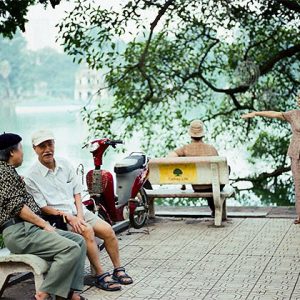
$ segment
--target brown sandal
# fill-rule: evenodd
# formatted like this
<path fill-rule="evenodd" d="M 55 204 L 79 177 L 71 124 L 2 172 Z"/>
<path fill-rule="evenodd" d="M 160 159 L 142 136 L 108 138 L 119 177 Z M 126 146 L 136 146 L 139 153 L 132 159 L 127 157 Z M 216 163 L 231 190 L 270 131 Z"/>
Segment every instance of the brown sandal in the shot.
<path fill-rule="evenodd" d="M 300 219 L 296 219 L 295 221 L 294 219 L 294 223 L 295 225 L 300 224 Z"/>

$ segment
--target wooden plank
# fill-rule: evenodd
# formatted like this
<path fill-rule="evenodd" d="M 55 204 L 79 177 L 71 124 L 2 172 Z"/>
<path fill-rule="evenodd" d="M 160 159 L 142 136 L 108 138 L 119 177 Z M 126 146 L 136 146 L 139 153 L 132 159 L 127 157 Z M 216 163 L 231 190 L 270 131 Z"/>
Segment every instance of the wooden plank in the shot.
<path fill-rule="evenodd" d="M 193 157 L 172 157 L 154 158 L 150 159 L 149 164 L 159 164 L 188 163 L 207 162 L 217 163 L 222 162 L 226 162 L 227 164 L 227 160 L 226 157 L 218 156 L 195 156 Z"/>
<path fill-rule="evenodd" d="M 188 198 L 200 198 L 213 197 L 213 193 L 211 192 L 195 192 L 191 189 L 186 190 L 172 189 L 156 189 L 154 190 L 145 190 L 147 197 L 160 198 Z M 232 191 L 225 191 L 220 193 L 221 196 L 228 197 L 232 194 Z"/>

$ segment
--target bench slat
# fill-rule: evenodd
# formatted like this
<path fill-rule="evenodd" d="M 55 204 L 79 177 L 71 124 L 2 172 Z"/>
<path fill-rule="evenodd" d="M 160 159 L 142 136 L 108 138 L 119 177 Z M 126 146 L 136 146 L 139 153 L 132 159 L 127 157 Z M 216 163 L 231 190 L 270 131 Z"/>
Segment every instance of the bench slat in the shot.
<path fill-rule="evenodd" d="M 145 190 L 146 194 L 149 197 L 162 198 L 177 198 L 175 197 L 182 198 L 186 198 L 184 197 L 191 198 L 203 198 L 212 197 L 214 193 L 210 192 L 195 192 L 191 189 L 184 190 L 172 189 L 156 189 L 154 190 Z M 220 193 L 220 195 L 226 197 L 230 197 L 233 193 L 232 189 L 229 191 L 225 191 Z"/>

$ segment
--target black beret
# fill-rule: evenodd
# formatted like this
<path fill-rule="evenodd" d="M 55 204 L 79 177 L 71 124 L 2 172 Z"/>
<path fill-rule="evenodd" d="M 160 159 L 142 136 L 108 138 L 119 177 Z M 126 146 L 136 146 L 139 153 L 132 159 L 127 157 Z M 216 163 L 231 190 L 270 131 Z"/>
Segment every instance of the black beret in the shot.
<path fill-rule="evenodd" d="M 22 139 L 19 135 L 11 133 L 4 133 L 0 135 L 0 150 L 3 150 L 7 148 L 15 145 L 19 143 Z"/>

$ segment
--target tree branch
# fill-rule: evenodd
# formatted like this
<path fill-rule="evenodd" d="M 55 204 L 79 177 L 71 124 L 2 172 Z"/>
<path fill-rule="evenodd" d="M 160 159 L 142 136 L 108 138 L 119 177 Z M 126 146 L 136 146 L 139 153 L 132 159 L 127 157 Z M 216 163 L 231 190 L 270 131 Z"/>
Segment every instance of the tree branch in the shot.
<path fill-rule="evenodd" d="M 147 54 L 148 54 L 148 52 L 152 38 L 154 30 L 158 23 L 161 18 L 165 13 L 170 6 L 175 0 L 168 0 L 159 11 L 158 14 L 155 19 L 150 25 L 150 33 L 147 40 L 146 45 L 142 54 L 139 60 L 139 62 L 140 66 L 144 66 Z"/>
<path fill-rule="evenodd" d="M 289 48 L 283 50 L 279 52 L 270 59 L 263 65 L 259 67 L 260 72 L 260 76 L 265 74 L 269 72 L 273 67 L 276 63 L 285 58 L 290 57 L 300 52 L 300 44 L 297 44 Z"/>
<path fill-rule="evenodd" d="M 198 70 L 197 72 L 194 72 L 185 78 L 185 81 L 189 81 L 187 80 L 195 78 L 200 78 L 209 88 L 216 92 L 220 93 L 224 93 L 230 95 L 234 102 L 238 109 L 239 108 L 244 108 L 239 103 L 235 101 L 235 99 L 233 95 L 237 93 L 243 93 L 247 91 L 249 89 L 250 85 L 242 85 L 234 88 L 224 89 L 216 87 L 205 78 L 202 73 Z M 283 50 L 279 52 L 276 54 L 264 64 L 259 67 L 260 72 L 259 76 L 265 75 L 267 73 L 273 68 L 276 63 L 285 58 L 290 57 L 300 52 L 300 44 L 291 47 Z"/>
<path fill-rule="evenodd" d="M 234 111 L 238 111 L 240 109 L 234 108 L 228 111 L 222 111 L 218 113 L 214 114 L 209 117 L 205 119 L 202 119 L 203 122 L 206 122 L 216 118 L 216 117 L 220 116 L 224 116 L 231 115 Z"/>
<path fill-rule="evenodd" d="M 294 11 L 300 13 L 300 5 L 297 1 L 283 0 L 278 0 L 273 2 L 277 2 L 284 6 L 284 7 Z"/>
<path fill-rule="evenodd" d="M 249 177 L 239 178 L 233 179 L 234 182 L 243 181 L 248 181 L 256 183 L 259 183 L 269 178 L 275 178 L 291 170 L 291 166 L 287 167 L 281 166 L 272 172 L 268 173 L 269 172 L 264 172 L 255 177 Z"/>
<path fill-rule="evenodd" d="M 244 60 L 247 60 L 249 51 L 254 48 L 261 45 L 262 44 L 270 40 L 270 39 L 274 39 L 274 35 L 276 34 L 276 30 L 275 32 L 271 32 L 270 36 L 263 40 L 257 42 L 250 45 L 249 46 L 246 51 L 244 55 Z"/>

